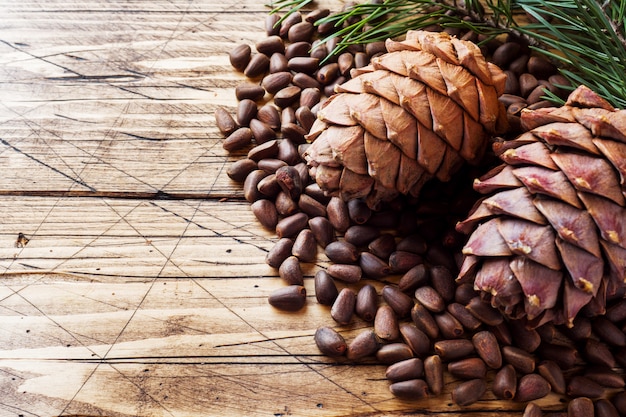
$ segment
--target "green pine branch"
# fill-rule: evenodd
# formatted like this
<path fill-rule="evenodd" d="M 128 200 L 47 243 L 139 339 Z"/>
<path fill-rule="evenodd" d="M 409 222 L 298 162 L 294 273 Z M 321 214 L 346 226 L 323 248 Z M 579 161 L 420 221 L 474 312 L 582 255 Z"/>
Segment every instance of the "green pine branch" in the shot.
<path fill-rule="evenodd" d="M 624 36 L 624 12 L 626 1 L 620 0 L 607 1 L 601 4 L 595 0 L 562 0 L 558 1 L 518 0 L 516 2 L 538 22 L 516 27 L 519 31 L 538 40 L 543 47 L 537 50 L 561 63 L 561 72 L 575 84 L 585 84 L 619 108 L 626 108 L 626 40 Z"/>
<path fill-rule="evenodd" d="M 341 38 L 334 52 L 339 53 L 352 44 L 359 44 L 400 37 L 410 30 L 423 29 L 433 25 L 470 30 L 483 35 L 488 39 L 509 32 L 526 39 L 532 48 L 559 64 L 560 72 L 575 85 L 585 84 L 618 108 L 626 108 L 626 0 L 404 0 L 384 0 L 364 2 L 320 20 L 316 24 L 332 22 L 338 29 L 325 40 L 337 36 Z M 280 13 L 298 10 L 313 4 L 313 0 L 275 0 L 272 5 L 273 12 Z M 522 19 L 516 19 L 520 13 L 525 13 L 532 18 L 532 23 L 520 23 Z"/>

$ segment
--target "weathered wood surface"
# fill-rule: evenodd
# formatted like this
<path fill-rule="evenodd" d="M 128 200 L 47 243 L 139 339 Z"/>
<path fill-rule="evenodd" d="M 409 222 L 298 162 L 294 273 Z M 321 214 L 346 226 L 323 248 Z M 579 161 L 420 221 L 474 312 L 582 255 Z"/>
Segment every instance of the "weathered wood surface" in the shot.
<path fill-rule="evenodd" d="M 0 340 L 0 416 L 196 416 L 265 415 L 331 416 L 384 415 L 520 416 L 520 405 L 495 401 L 492 396 L 463 410 L 450 403 L 448 386 L 443 397 L 415 402 L 401 401 L 390 395 L 381 364 L 337 362 L 321 357 L 311 338 L 318 325 L 332 325 L 327 309 L 314 302 L 311 276 L 324 262 L 306 269 L 309 302 L 303 311 L 286 315 L 267 305 L 267 294 L 282 283 L 263 260 L 275 237 L 257 225 L 239 188 L 224 173 L 233 158 L 224 153 L 212 114 L 217 105 L 235 109 L 234 86 L 243 78 L 231 70 L 226 52 L 239 42 L 253 43 L 263 34 L 264 4 L 254 0 L 95 1 L 91 0 L 1 0 L 0 43 Z M 553 409 L 563 409 L 555 395 L 539 402 Z M 364 323 L 341 329 L 349 339 Z M 20 232 L 31 240 L 24 246 L 16 245 Z M 337 9 L 342 3 L 330 0 L 323 4 Z"/>

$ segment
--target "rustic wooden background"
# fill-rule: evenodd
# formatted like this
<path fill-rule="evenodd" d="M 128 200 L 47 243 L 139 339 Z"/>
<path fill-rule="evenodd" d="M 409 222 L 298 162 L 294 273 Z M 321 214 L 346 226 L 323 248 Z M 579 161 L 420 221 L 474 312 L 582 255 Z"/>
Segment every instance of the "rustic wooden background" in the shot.
<path fill-rule="evenodd" d="M 489 396 L 463 411 L 450 403 L 449 384 L 443 397 L 413 402 L 396 400 L 389 392 L 383 365 L 338 363 L 320 355 L 313 342 L 313 333 L 319 325 L 332 325 L 327 309 L 314 302 L 311 276 L 320 265 L 307 268 L 308 307 L 298 313 L 282 313 L 267 305 L 267 295 L 282 283 L 263 260 L 275 237 L 258 226 L 238 186 L 225 175 L 226 168 L 236 157 L 225 154 L 212 114 L 217 105 L 235 109 L 234 87 L 243 78 L 229 66 L 227 52 L 238 43 L 252 44 L 262 36 L 267 7 L 259 0 L 104 0 L 0 0 L 0 416 L 220 416 L 243 415 L 350 416 L 377 415 L 520 416 L 522 405 L 495 401 Z M 539 402 L 548 409 L 563 410 L 559 397 L 552 395 Z M 339 0 L 327 0 L 319 4 L 337 10 L 342 4 Z M 349 339 L 363 323 L 341 329 Z"/>

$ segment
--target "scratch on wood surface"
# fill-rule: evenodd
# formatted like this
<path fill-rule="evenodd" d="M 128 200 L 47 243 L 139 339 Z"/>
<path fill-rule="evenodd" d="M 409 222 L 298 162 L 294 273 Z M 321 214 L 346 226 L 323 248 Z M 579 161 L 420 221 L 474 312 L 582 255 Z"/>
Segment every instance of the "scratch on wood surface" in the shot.
<path fill-rule="evenodd" d="M 18 153 L 49 169 L 52 171 L 61 175 L 73 182 L 87 188 L 92 191 L 95 191 L 93 187 L 91 187 L 79 179 L 72 176 L 63 172 L 59 169 L 54 167 L 32 155 L 11 144 L 4 139 L 0 138 L 0 144 L 4 145 Z"/>

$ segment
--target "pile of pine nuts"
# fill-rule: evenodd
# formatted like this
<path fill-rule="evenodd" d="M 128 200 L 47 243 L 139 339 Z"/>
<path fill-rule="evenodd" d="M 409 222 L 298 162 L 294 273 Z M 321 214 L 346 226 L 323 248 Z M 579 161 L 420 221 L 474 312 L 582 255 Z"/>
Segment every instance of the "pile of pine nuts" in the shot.
<path fill-rule="evenodd" d="M 266 36 L 252 47 L 244 44 L 234 47 L 229 55 L 232 67 L 249 78 L 234 90 L 239 103 L 235 115 L 220 107 L 215 113 L 216 125 L 224 136 L 223 149 L 240 158 L 228 167 L 229 178 L 242 184 L 244 196 L 262 227 L 276 232 L 276 242 L 265 258 L 286 284 L 268 296 L 270 305 L 286 311 L 300 310 L 307 302 L 302 264 L 330 260 L 328 268 L 319 268 L 314 276 L 316 302 L 328 306 L 334 324 L 317 329 L 314 341 L 323 354 L 352 361 L 373 358 L 388 366 L 386 372 L 392 394 L 401 398 L 418 399 L 443 393 L 445 372 L 456 381 L 450 397 L 461 408 L 479 401 L 489 389 L 495 398 L 527 403 L 523 416 L 542 416 L 542 410 L 532 402 L 553 392 L 569 400 L 564 411 L 569 417 L 626 415 L 624 380 L 617 367 L 626 367 L 626 301 L 621 298 L 609 300 L 606 315 L 595 317 L 578 316 L 573 329 L 549 323 L 530 330 L 522 320 L 509 320 L 482 300 L 471 284 L 455 283 L 460 263 L 460 250 L 465 238 L 454 230 L 455 223 L 466 216 L 477 197 L 471 189 L 472 180 L 482 173 L 466 166 L 452 182 L 427 184 L 418 199 L 402 196 L 373 210 L 360 200 L 343 201 L 340 197 L 326 195 L 311 178 L 302 156 L 308 145 L 305 138 L 325 100 L 334 93 L 335 86 L 349 80 L 351 69 L 366 66 L 371 58 L 385 52 L 384 42 L 352 46 L 338 55 L 330 54 L 339 39 L 322 44 L 319 39 L 333 33 L 335 27 L 314 23 L 331 12 L 321 8 L 305 14 L 296 11 L 281 22 L 278 14 L 267 15 Z M 522 109 L 552 106 L 544 97 L 544 88 L 564 99 L 568 83 L 547 59 L 532 54 L 524 41 L 512 38 L 481 44 L 484 55 L 508 73 L 505 95 L 501 99 L 508 111 L 511 137 L 519 133 L 519 115 Z M 371 325 L 348 342 L 341 332 L 357 319 Z M 481 41 L 479 35 L 451 30 L 451 34 L 471 41 Z M 485 165 L 492 163 L 487 155 Z"/>

